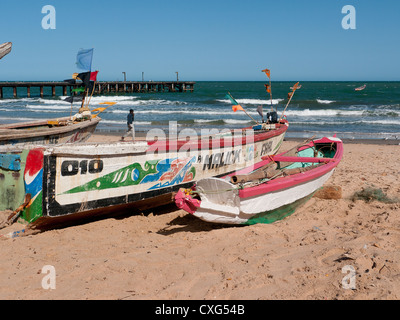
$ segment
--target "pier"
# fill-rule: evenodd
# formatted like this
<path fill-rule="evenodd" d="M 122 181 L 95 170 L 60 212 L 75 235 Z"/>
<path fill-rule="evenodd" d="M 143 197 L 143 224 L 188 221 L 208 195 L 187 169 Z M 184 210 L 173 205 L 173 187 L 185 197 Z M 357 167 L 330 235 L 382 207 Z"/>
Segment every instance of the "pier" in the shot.
<path fill-rule="evenodd" d="M 113 93 L 117 94 L 130 93 L 144 93 L 167 92 L 193 92 L 195 83 L 191 81 L 139 81 L 102 81 L 100 82 L 96 82 L 94 88 L 94 95 L 103 94 L 109 94 Z M 13 92 L 13 97 L 17 98 L 22 96 L 30 98 L 33 94 L 41 97 L 45 96 L 44 88 L 50 88 L 50 95 L 54 97 L 57 96 L 65 96 L 72 95 L 72 90 L 81 87 L 81 83 L 72 84 L 65 82 L 0 82 L 0 99 L 3 99 L 4 95 L 3 88 L 11 88 Z M 38 93 L 33 93 L 34 91 Z"/>

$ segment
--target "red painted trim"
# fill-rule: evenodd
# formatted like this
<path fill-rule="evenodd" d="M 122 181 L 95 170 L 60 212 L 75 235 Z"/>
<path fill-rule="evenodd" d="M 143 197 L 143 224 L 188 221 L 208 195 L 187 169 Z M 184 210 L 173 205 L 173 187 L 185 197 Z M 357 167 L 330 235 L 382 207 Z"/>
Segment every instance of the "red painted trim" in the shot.
<path fill-rule="evenodd" d="M 279 162 L 296 162 L 315 163 L 325 163 L 333 161 L 337 161 L 335 159 L 331 158 L 325 158 L 305 157 L 289 157 L 277 155 L 275 156 L 274 155 L 265 157 L 261 158 L 264 160 L 269 160 L 269 157 L 274 161 Z"/>
<path fill-rule="evenodd" d="M 168 140 L 148 141 L 149 149 L 145 152 L 156 152 L 154 151 L 162 152 L 177 151 L 186 150 L 190 151 L 203 150 L 209 150 L 214 148 L 212 147 L 225 148 L 225 139 L 223 137 L 216 141 L 211 136 L 211 139 L 201 138 L 194 141 L 172 140 Z M 254 137 L 254 143 L 270 139 L 277 136 L 284 134 L 288 128 L 288 124 L 284 122 L 277 124 L 277 129 L 261 133 L 255 132 Z M 232 146 L 248 145 L 247 136 L 242 137 L 231 140 L 227 146 L 227 147 Z M 250 127 L 241 130 L 243 131 L 253 129 Z"/>

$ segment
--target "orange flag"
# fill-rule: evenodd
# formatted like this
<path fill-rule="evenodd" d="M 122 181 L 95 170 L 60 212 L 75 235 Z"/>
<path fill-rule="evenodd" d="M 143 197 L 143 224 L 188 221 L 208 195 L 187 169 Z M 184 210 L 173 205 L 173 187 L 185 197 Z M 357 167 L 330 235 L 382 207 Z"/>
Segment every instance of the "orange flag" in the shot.
<path fill-rule="evenodd" d="M 266 91 L 269 93 L 271 93 L 271 89 L 270 85 L 266 84 L 265 83 Z"/>
<path fill-rule="evenodd" d="M 238 110 L 244 111 L 243 107 L 240 105 L 234 105 L 233 107 L 232 105 L 232 110 L 235 112 L 240 111 Z"/>
<path fill-rule="evenodd" d="M 264 69 L 266 70 L 262 70 L 262 72 L 265 72 L 269 79 L 271 77 L 270 74 L 270 70 L 268 69 Z"/>
<path fill-rule="evenodd" d="M 297 90 L 299 87 L 299 82 L 297 82 L 292 88 L 293 91 Z"/>

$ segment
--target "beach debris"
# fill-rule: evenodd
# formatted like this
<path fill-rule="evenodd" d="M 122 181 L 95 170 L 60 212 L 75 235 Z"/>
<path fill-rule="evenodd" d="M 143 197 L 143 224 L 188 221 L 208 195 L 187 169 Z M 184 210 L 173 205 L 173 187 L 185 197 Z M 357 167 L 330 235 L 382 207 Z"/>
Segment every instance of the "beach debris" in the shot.
<path fill-rule="evenodd" d="M 352 201 L 361 200 L 366 201 L 364 202 L 369 203 L 373 201 L 377 201 L 382 202 L 387 204 L 391 204 L 400 202 L 399 198 L 391 198 L 379 188 L 377 188 L 373 186 L 369 187 L 364 188 L 360 191 L 355 192 L 351 198 Z"/>
<path fill-rule="evenodd" d="M 338 258 L 335 260 L 333 261 L 335 262 L 339 262 L 339 263 L 343 261 L 354 260 L 355 260 L 355 259 L 351 257 L 348 253 L 345 253 L 343 254 Z"/>
<path fill-rule="evenodd" d="M 340 186 L 328 185 L 322 188 L 315 193 L 314 197 L 316 197 L 320 199 L 324 199 L 326 200 L 333 199 L 337 200 L 342 199 L 342 189 Z"/>
<path fill-rule="evenodd" d="M 0 235 L 0 238 L 5 239 L 13 239 L 21 237 L 25 234 L 26 230 L 25 229 L 23 230 L 11 232 L 7 234 L 3 235 Z"/>

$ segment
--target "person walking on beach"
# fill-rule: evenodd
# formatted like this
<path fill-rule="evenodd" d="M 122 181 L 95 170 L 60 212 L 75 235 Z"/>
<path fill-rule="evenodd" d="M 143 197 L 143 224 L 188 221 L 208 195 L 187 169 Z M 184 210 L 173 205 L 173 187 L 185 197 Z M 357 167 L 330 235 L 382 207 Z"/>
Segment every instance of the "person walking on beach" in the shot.
<path fill-rule="evenodd" d="M 126 132 L 124 136 L 121 137 L 121 141 L 124 141 L 125 139 L 125 137 L 130 136 L 128 135 L 132 134 L 132 138 L 134 142 L 135 140 L 135 136 L 134 119 L 134 110 L 132 109 L 131 108 L 127 118 L 128 131 Z"/>

